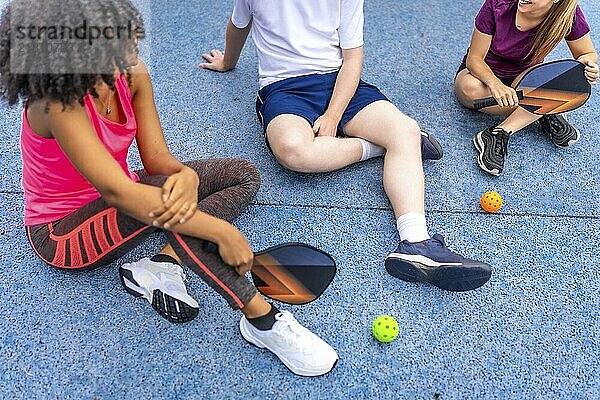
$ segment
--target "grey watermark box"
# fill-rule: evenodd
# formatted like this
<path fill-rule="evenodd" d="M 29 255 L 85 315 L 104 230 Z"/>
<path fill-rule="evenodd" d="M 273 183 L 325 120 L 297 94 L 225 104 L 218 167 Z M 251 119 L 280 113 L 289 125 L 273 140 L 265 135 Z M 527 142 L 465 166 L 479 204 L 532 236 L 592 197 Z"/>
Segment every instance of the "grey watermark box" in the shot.
<path fill-rule="evenodd" d="M 60 8 L 41 5 L 44 12 L 32 12 L 26 8 L 13 7 L 10 17 L 11 23 L 11 72 L 15 74 L 112 74 L 115 70 L 114 60 L 137 56 L 138 42 L 146 37 L 145 21 L 149 18 L 147 14 L 143 16 L 144 24 L 135 10 L 128 1 L 122 1 L 122 9 L 114 9 L 109 13 L 94 5 L 93 1 L 63 0 L 53 4 L 60 4 Z M 151 7 L 144 7 L 144 11 L 148 11 Z"/>

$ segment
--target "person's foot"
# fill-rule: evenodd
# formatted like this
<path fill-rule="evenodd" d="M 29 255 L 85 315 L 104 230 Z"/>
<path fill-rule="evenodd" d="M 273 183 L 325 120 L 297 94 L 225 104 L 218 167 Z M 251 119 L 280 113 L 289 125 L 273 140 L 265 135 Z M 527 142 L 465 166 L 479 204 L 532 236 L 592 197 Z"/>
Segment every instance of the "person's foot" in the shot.
<path fill-rule="evenodd" d="M 474 144 L 479 154 L 477 162 L 481 169 L 490 174 L 497 176 L 503 171 L 505 159 L 507 152 L 508 143 L 511 133 L 497 127 L 490 127 L 480 132 L 473 139 Z"/>
<path fill-rule="evenodd" d="M 260 348 L 266 348 L 272 352 L 295 374 L 303 376 L 317 376 L 325 374 L 332 370 L 338 360 L 338 356 L 335 350 L 323 340 L 298 323 L 291 313 L 287 311 L 282 311 L 275 315 L 276 322 L 270 330 L 265 331 L 255 328 L 244 315 L 240 321 L 240 331 L 244 339 L 250 343 Z"/>
<path fill-rule="evenodd" d="M 475 289 L 485 284 L 491 278 L 491 267 L 483 262 L 468 259 L 448 249 L 445 244 L 444 239 L 441 235 L 437 234 L 430 239 L 416 243 L 405 241 L 401 242 L 397 249 L 386 257 L 385 266 L 388 273 L 395 277 L 408 282 L 427 282 L 445 290 L 454 291 L 466 291 Z"/>
<path fill-rule="evenodd" d="M 441 146 L 435 137 L 431 134 L 425 131 L 421 131 L 422 160 L 440 160 L 443 156 L 443 151 Z"/>
<path fill-rule="evenodd" d="M 195 299 L 188 295 L 184 282 L 185 276 L 180 266 L 169 262 L 157 262 L 145 258 L 136 262 L 124 264 L 119 269 L 121 282 L 126 291 L 136 297 L 143 297 L 149 301 L 154 309 L 162 316 L 172 322 L 178 323 L 191 321 L 197 316 L 199 306 Z"/>
<path fill-rule="evenodd" d="M 562 148 L 566 148 L 578 142 L 580 138 L 580 131 L 567 121 L 566 117 L 561 114 L 556 114 L 554 115 L 547 115 L 543 116 L 538 120 L 540 129 L 543 133 L 549 136 L 556 147 Z"/>

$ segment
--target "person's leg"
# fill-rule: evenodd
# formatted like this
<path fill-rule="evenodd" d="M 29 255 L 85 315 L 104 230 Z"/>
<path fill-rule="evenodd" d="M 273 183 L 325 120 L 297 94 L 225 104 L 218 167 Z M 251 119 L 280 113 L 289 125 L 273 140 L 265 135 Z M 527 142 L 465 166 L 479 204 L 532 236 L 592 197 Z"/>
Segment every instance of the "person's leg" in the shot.
<path fill-rule="evenodd" d="M 272 151 L 279 163 L 286 168 L 298 172 L 310 173 L 327 172 L 337 170 L 361 160 L 363 152 L 363 147 L 359 139 L 353 138 L 323 137 L 315 137 L 311 126 L 306 119 L 293 114 L 281 114 L 273 119 L 268 125 L 266 135 Z"/>
<path fill-rule="evenodd" d="M 498 125 L 491 126 L 475 135 L 473 142 L 479 154 L 477 161 L 481 169 L 493 175 L 498 175 L 503 171 L 510 135 L 528 126 L 542 117 L 532 113 L 520 107 L 506 107 L 494 106 L 485 108 L 479 111 L 493 115 L 507 116 L 503 122 Z M 477 78 L 470 74 L 467 69 L 463 69 L 456 75 L 454 87 L 456 95 L 460 103 L 466 107 L 472 109 L 474 100 L 492 96 L 489 88 Z M 526 70 L 513 80 L 512 84 L 515 85 Z"/>
<path fill-rule="evenodd" d="M 226 300 L 233 309 L 240 309 L 244 315 L 240 321 L 240 330 L 244 339 L 259 347 L 268 349 L 277 355 L 288 368 L 297 374 L 305 376 L 321 375 L 330 371 L 334 366 L 338 357 L 334 349 L 321 339 L 299 324 L 288 311 L 281 312 L 265 300 L 245 276 L 240 276 L 234 268 L 225 264 L 219 255 L 216 246 L 203 240 L 171 232 L 166 232 L 169 242 L 183 264 L 189 267 Z M 259 187 L 260 177 L 254 166 L 248 162 L 240 160 L 210 160 L 206 162 L 198 162 L 187 164 L 199 173 L 200 181 L 206 188 L 201 194 L 210 193 L 199 202 L 199 210 L 226 220 L 232 220 L 251 201 Z M 305 348 L 302 352 L 295 351 L 298 348 Z"/>
<path fill-rule="evenodd" d="M 111 263 L 136 247 L 157 229 L 153 227 L 145 225 L 127 216 L 108 206 L 103 199 L 98 199 L 86 205 L 60 220 L 50 223 L 26 228 L 29 240 L 34 250 L 43 261 L 52 266 L 68 270 L 90 270 Z"/>
<path fill-rule="evenodd" d="M 472 109 L 474 100 L 484 98 L 490 97 L 491 93 L 488 87 L 477 78 L 470 74 L 467 69 L 464 69 L 457 74 L 454 85 L 455 93 L 460 103 L 467 108 Z M 508 132 L 515 133 L 539 119 L 541 116 L 531 113 L 520 107 L 506 107 L 494 106 L 485 108 L 480 111 L 493 115 L 508 116 L 499 126 Z M 526 70 L 513 80 L 512 84 L 515 85 L 519 80 L 527 71 Z"/>
<path fill-rule="evenodd" d="M 424 206 L 424 178 L 420 153 L 420 128 L 416 122 L 402 113 L 389 101 L 377 101 L 366 106 L 345 124 L 344 131 L 348 135 L 362 137 L 386 148 L 387 152 L 384 163 L 384 185 L 395 213 L 401 242 L 397 249 L 385 259 L 386 270 L 393 276 L 406 281 L 421 281 L 428 282 L 446 290 L 460 291 L 474 289 L 486 283 L 491 275 L 491 268 L 483 263 L 467 259 L 449 250 L 439 234 L 430 239 L 427 229 Z"/>
<path fill-rule="evenodd" d="M 196 249 L 192 257 L 183 251 L 181 243 L 174 248 L 175 241 L 168 232 L 169 242 L 152 260 L 145 259 L 121 266 L 120 272 L 124 286 L 133 294 L 139 293 L 146 297 L 156 310 L 172 322 L 185 322 L 191 319 L 190 310 L 185 307 L 180 307 L 172 302 L 173 291 L 165 287 L 158 287 L 163 279 L 159 274 L 166 274 L 168 268 L 182 275 L 181 265 L 186 265 L 199 275 L 221 294 L 228 299 L 236 298 L 238 306 L 248 301 L 256 292 L 247 280 L 239 284 L 239 293 L 228 291 L 226 286 L 220 285 L 221 280 L 216 277 L 211 269 L 214 265 L 218 266 L 223 264 L 218 255 L 213 255 L 213 259 L 203 263 L 198 260 L 205 257 L 202 249 L 207 242 L 191 237 L 188 246 Z M 236 159 L 208 160 L 193 161 L 184 163 L 198 174 L 200 182 L 198 189 L 199 209 L 214 216 L 231 222 L 243 211 L 255 196 L 260 185 L 260 177 L 255 167 L 249 161 Z M 138 171 L 142 183 L 160 187 L 168 177 L 162 176 L 151 176 L 145 171 Z M 230 281 L 230 285 L 240 278 L 237 274 L 230 274 L 225 281 Z M 186 288 L 181 281 L 179 289 Z M 232 268 L 227 267 L 226 271 L 232 272 Z"/>
<path fill-rule="evenodd" d="M 470 74 L 466 68 L 457 73 L 454 83 L 454 88 L 455 94 L 460 103 L 466 108 L 473 109 L 473 104 L 475 100 L 490 97 L 491 93 L 487 86 L 477 78 Z M 492 115 L 506 116 L 511 114 L 516 107 L 507 107 L 493 106 L 481 109 L 480 111 Z"/>
<path fill-rule="evenodd" d="M 382 100 L 369 104 L 364 108 L 344 126 L 344 132 L 349 136 L 363 138 L 385 148 L 384 168 L 383 177 L 384 187 L 395 213 L 396 218 L 408 213 L 419 213 L 424 215 L 424 175 L 421 160 L 421 131 L 417 122 L 402 113 L 389 101 Z"/>
<path fill-rule="evenodd" d="M 136 247 L 158 229 L 152 226 L 148 226 L 108 206 L 103 199 L 97 199 L 58 221 L 51 223 L 27 228 L 27 233 L 32 246 L 41 259 L 55 267 L 72 270 L 87 270 L 110 264 Z M 172 265 L 166 265 L 153 257 L 153 260 L 146 258 L 138 262 L 144 265 L 144 273 L 137 276 L 137 280 L 143 280 L 153 273 L 162 272 L 172 284 L 169 291 L 165 293 L 169 299 L 169 307 L 163 307 L 164 304 L 153 304 L 155 309 L 164 317 L 175 322 L 183 322 L 194 318 L 198 311 L 198 304 L 188 295 L 184 285 L 181 270 Z M 132 276 L 132 272 L 123 274 L 123 265 L 120 269 L 121 281 L 125 289 L 135 297 L 144 296 L 152 303 L 153 290 L 164 290 L 163 286 L 157 286 L 155 278 L 147 280 L 154 285 L 152 291 L 142 290 Z"/>
<path fill-rule="evenodd" d="M 256 194 L 260 185 L 260 176 L 251 162 L 241 159 L 209 159 L 185 162 L 185 165 L 195 170 L 200 177 L 210 174 L 211 180 L 201 180 L 198 190 L 198 196 L 199 200 L 203 199 L 216 192 L 220 192 L 221 199 L 227 199 L 224 204 L 210 203 L 204 206 L 207 213 L 230 222 L 240 215 Z M 138 171 L 138 174 L 143 182 L 159 186 L 164 182 L 165 177 L 147 175 L 147 171 Z M 181 264 L 181 260 L 168 242 L 159 253 L 171 257 Z"/>

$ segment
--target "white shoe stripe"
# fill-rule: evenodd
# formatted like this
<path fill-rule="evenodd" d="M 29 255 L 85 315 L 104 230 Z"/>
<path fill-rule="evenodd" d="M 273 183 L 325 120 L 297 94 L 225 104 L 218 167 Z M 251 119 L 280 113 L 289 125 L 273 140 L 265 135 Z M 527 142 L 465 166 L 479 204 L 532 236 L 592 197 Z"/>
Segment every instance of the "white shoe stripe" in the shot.
<path fill-rule="evenodd" d="M 414 255 L 398 253 L 390 253 L 386 259 L 390 258 L 394 258 L 408 261 L 412 262 L 416 262 L 423 265 L 431 267 L 438 267 L 443 265 L 458 266 L 462 265 L 462 263 L 440 263 L 433 260 L 427 257 L 420 255 Z"/>

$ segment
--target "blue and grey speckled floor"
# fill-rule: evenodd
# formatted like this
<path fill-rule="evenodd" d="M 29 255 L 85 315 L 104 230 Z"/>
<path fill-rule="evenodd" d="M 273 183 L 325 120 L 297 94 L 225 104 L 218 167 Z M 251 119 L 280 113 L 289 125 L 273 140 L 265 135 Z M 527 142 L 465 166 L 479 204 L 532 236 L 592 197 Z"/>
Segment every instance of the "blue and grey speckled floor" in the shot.
<path fill-rule="evenodd" d="M 439 137 L 447 153 L 444 161 L 425 164 L 428 183 L 427 204 L 431 228 L 445 234 L 454 249 L 495 265 L 492 281 L 478 291 L 456 294 L 395 280 L 386 274 L 381 260 L 397 243 L 393 217 L 380 185 L 381 159 L 333 173 L 310 177 L 284 171 L 269 155 L 253 112 L 254 94 L 257 88 L 256 59 L 251 45 L 245 49 L 239 68 L 226 75 L 198 70 L 199 53 L 222 46 L 224 27 L 230 12 L 230 2 L 174 1 L 139 2 L 151 25 L 144 51 L 154 79 L 157 102 L 169 144 L 179 158 L 239 156 L 254 161 L 263 174 L 263 186 L 255 204 L 237 222 L 257 250 L 282 241 L 303 241 L 326 249 L 338 259 L 339 273 L 330 290 L 316 303 L 293 309 L 297 317 L 336 347 L 342 359 L 334 371 L 325 377 L 306 379 L 293 376 L 273 356 L 242 342 L 236 327 L 238 317 L 195 276 L 190 277 L 190 291 L 201 303 L 200 315 L 192 322 L 179 327 L 159 318 L 146 302 L 135 301 L 120 288 L 115 264 L 93 272 L 64 274 L 40 263 L 29 248 L 21 224 L 22 203 L 18 141 L 19 111 L 1 107 L 0 228 L 0 331 L 0 397 L 5 398 L 340 398 L 374 398 L 441 399 L 545 398 L 600 398 L 600 277 L 598 249 L 600 228 L 599 103 L 597 92 L 587 106 L 570 114 L 583 133 L 582 141 L 569 151 L 558 150 L 532 128 L 512 140 L 505 174 L 499 178 L 488 177 L 477 169 L 470 138 L 493 119 L 461 109 L 453 99 L 451 81 L 468 41 L 473 18 L 481 2 L 366 0 L 366 80 L 378 85 L 398 106 Z M 378 344 L 370 335 L 370 321 L 384 312 L 398 318 L 401 336 L 389 345 Z M 478 208 L 479 195 L 490 188 L 503 194 L 506 204 L 500 215 L 483 215 Z M 593 29 L 600 27 L 600 1 L 582 0 L 581 5 Z M 131 261 L 160 247 L 159 236 L 123 259 Z M 563 45 L 551 58 L 568 55 Z"/>

